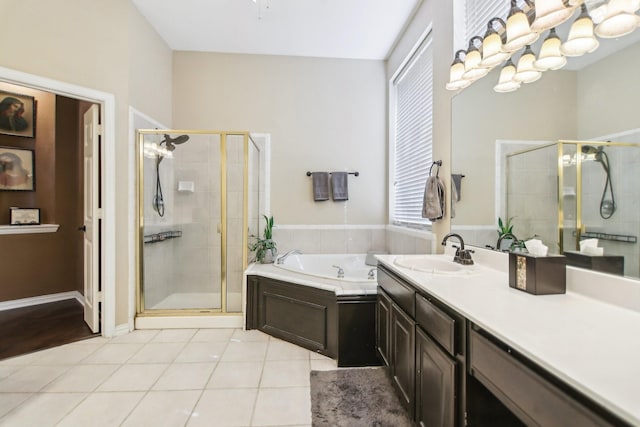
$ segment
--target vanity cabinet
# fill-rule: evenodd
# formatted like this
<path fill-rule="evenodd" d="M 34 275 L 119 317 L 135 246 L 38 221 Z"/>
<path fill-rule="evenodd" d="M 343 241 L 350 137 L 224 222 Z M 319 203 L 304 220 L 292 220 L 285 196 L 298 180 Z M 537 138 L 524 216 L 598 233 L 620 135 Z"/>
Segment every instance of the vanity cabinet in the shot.
<path fill-rule="evenodd" d="M 379 265 L 378 270 L 379 291 L 376 312 L 376 336 L 378 353 L 389 369 L 394 386 L 402 403 L 418 425 L 425 426 L 451 427 L 461 425 L 464 419 L 461 392 L 463 386 L 459 372 L 463 371 L 464 357 L 460 350 L 464 347 L 460 345 L 464 338 L 460 334 L 464 329 L 464 321 L 458 314 L 448 312 L 429 295 L 423 295 L 383 266 Z"/>

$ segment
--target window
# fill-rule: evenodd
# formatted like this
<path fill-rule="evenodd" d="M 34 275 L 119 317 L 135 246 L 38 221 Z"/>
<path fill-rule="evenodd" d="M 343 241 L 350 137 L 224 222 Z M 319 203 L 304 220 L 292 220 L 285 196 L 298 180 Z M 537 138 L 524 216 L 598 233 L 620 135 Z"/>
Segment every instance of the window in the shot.
<path fill-rule="evenodd" d="M 428 35 L 391 83 L 391 134 L 392 146 L 391 155 L 392 185 L 390 190 L 392 205 L 390 211 L 391 223 L 417 227 L 423 227 L 431 222 L 421 216 L 424 191 L 426 181 L 432 161 L 433 61 L 433 50 L 431 46 L 431 39 Z"/>
<path fill-rule="evenodd" d="M 506 21 L 510 8 L 510 2 L 506 0 L 487 0 L 483 1 L 473 0 L 457 0 L 454 5 L 454 16 L 455 22 L 454 26 L 455 34 L 455 50 L 463 49 L 467 49 L 469 40 L 475 36 L 483 37 L 486 32 L 489 20 L 495 17 L 499 17 Z M 463 20 L 458 20 L 458 17 L 463 17 Z"/>

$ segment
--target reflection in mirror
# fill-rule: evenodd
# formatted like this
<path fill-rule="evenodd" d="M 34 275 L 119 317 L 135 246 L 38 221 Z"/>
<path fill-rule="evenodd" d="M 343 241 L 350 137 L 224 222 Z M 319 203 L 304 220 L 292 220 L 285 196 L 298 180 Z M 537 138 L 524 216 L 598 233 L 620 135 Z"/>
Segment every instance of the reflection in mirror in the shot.
<path fill-rule="evenodd" d="M 452 223 L 452 231 L 461 233 L 470 245 L 495 247 L 498 238 L 497 223 L 499 217 L 506 219 L 513 216 L 514 234 L 520 239 L 541 235 L 551 251 L 579 251 L 581 237 L 595 236 L 606 255 L 624 256 L 624 275 L 640 278 L 638 243 L 611 240 L 608 235 L 639 236 L 640 180 L 636 171 L 640 170 L 640 148 L 636 146 L 613 146 L 603 149 L 608 158 L 610 187 L 606 182 L 606 171 L 602 163 L 595 160 L 582 162 L 582 182 L 570 182 L 569 177 L 578 180 L 577 165 L 568 164 L 558 170 L 564 156 L 576 158 L 577 144 L 564 144 L 560 156 L 558 140 L 606 141 L 640 143 L 640 118 L 637 105 L 640 98 L 640 87 L 637 83 L 637 71 L 640 66 L 640 43 L 628 44 L 629 40 L 603 39 L 598 54 L 609 52 L 608 56 L 586 65 L 583 56 L 578 64 L 570 57 L 568 66 L 563 70 L 546 72 L 538 82 L 523 85 L 515 93 L 497 93 L 492 89 L 498 79 L 499 70 L 494 69 L 490 74 L 459 93 L 452 101 L 452 174 L 465 174 Z M 523 190 L 530 190 L 534 195 L 529 202 L 519 206 L 515 201 L 523 198 Z M 608 220 L 600 216 L 601 201 L 605 212 L 615 205 L 616 209 Z M 507 155 L 536 147 L 528 157 Z M 559 171 L 567 178 L 559 187 Z M 523 211 L 531 218 L 525 224 Z M 586 143 L 597 148 L 602 143 Z M 512 192 L 508 203 L 507 190 Z M 507 177 L 508 168 L 514 176 Z M 565 216 L 559 221 L 559 211 Z M 559 228 L 565 230 L 560 237 Z"/>

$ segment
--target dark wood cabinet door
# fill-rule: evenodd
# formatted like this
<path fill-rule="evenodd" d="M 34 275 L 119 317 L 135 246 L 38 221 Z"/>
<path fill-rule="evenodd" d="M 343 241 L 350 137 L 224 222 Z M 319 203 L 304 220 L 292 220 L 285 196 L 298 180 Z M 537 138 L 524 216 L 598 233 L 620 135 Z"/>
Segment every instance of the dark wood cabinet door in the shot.
<path fill-rule="evenodd" d="M 396 304 L 392 303 L 391 312 L 391 372 L 394 383 L 399 392 L 400 398 L 402 403 L 406 408 L 411 418 L 413 418 L 415 409 L 415 321 L 411 318 L 401 309 Z"/>
<path fill-rule="evenodd" d="M 455 398 L 456 362 L 419 328 L 416 328 L 416 414 L 416 420 L 420 426 L 429 427 L 453 427 L 455 423 Z"/>
<path fill-rule="evenodd" d="M 390 343 L 390 332 L 391 310 L 391 301 L 387 295 L 379 289 L 376 306 L 376 344 L 377 350 L 386 366 L 391 366 Z"/>

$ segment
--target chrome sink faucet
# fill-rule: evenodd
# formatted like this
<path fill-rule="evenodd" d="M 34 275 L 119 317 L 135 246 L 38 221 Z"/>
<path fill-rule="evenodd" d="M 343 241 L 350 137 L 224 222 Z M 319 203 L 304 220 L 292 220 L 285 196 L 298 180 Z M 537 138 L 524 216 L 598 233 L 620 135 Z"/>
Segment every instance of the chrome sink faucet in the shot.
<path fill-rule="evenodd" d="M 297 249 L 293 249 L 278 257 L 276 261 L 277 264 L 283 264 L 286 258 L 291 255 L 296 254 L 302 254 L 302 251 L 301 251 Z"/>
<path fill-rule="evenodd" d="M 450 233 L 445 236 L 441 242 L 442 246 L 446 246 L 447 240 L 452 237 L 456 237 L 460 243 L 459 247 L 454 245 L 456 252 L 454 257 L 453 262 L 458 263 L 464 265 L 473 265 L 474 262 L 470 254 L 475 251 L 468 249 L 464 249 L 464 243 L 463 238 L 458 234 L 454 233 Z"/>

